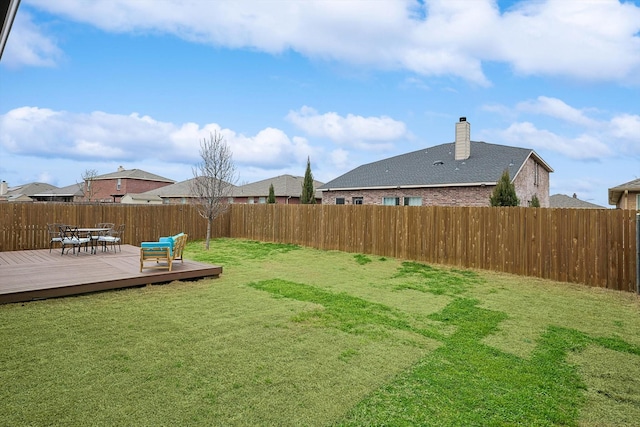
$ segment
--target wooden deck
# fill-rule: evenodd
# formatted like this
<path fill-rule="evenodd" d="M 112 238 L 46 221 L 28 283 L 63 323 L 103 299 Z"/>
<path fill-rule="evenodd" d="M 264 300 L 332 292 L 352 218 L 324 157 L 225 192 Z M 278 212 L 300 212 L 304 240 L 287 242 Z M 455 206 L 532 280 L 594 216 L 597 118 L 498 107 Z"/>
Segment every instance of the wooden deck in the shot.
<path fill-rule="evenodd" d="M 62 255 L 59 248 L 51 250 L 35 250 L 0 252 L 0 304 L 74 295 L 85 293 L 182 280 L 219 276 L 222 272 L 222 267 L 188 260 L 174 262 L 171 273 L 165 269 L 144 269 L 140 273 L 139 254 L 139 247 L 123 244 L 121 252 L 97 250 L 96 255 L 82 250 L 77 256 L 70 252 Z"/>

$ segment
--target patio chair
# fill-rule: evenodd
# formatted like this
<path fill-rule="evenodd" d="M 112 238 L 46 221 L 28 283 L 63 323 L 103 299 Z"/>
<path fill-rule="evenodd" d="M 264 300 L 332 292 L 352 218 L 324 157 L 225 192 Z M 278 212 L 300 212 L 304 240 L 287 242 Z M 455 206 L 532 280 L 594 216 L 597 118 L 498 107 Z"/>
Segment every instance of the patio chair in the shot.
<path fill-rule="evenodd" d="M 92 234 L 91 236 L 94 241 L 100 244 L 102 244 L 99 240 L 100 235 L 101 236 L 105 236 L 110 235 L 110 234 L 113 229 L 115 225 L 114 223 L 107 223 L 105 222 L 101 223 L 97 223 L 94 228 L 101 229 L 106 229 L 103 231 L 97 232 Z M 103 244 L 103 251 L 105 249 Z"/>
<path fill-rule="evenodd" d="M 79 255 L 82 245 L 86 246 L 85 247 L 85 251 L 87 251 L 89 243 L 91 243 L 91 238 L 87 237 L 80 237 L 77 227 L 61 226 L 60 229 L 60 234 L 62 249 L 61 255 L 64 255 L 65 247 L 72 246 L 74 254 Z M 76 246 L 78 247 L 78 253 L 75 252 Z"/>
<path fill-rule="evenodd" d="M 61 243 L 60 227 L 64 227 L 65 225 L 66 224 L 52 223 L 51 224 L 47 224 L 47 226 L 49 237 L 49 248 L 51 253 L 52 248 L 55 243 Z"/>
<path fill-rule="evenodd" d="M 103 251 L 107 250 L 107 246 L 110 244 L 114 251 L 117 244 L 119 249 L 121 253 L 121 243 L 125 228 L 125 224 L 121 224 L 113 229 L 107 234 L 98 236 L 98 241 L 103 247 Z"/>

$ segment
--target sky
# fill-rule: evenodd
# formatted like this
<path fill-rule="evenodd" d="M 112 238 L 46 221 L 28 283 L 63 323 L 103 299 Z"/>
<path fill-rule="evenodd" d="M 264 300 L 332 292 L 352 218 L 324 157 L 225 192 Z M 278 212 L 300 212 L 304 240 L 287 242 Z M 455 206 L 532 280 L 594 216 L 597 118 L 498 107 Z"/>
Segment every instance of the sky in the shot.
<path fill-rule="evenodd" d="M 428 0 L 420 1 L 398 0 L 228 0 L 21 0 L 0 64 L 0 179 L 12 186 L 41 181 L 61 187 L 81 182 L 84 172 L 111 173 L 121 166 L 127 169 L 140 169 L 177 181 L 193 178 L 193 168 L 200 160 L 200 143 L 218 132 L 232 151 L 239 185 L 285 174 L 304 176 L 308 158 L 314 178 L 325 183 L 362 164 L 453 141 L 456 121 L 465 116 L 471 125 L 471 140 L 534 149 L 554 170 L 550 178 L 550 194 L 567 194 L 608 208 L 608 189 L 640 177 L 640 1 L 594 0 Z"/>

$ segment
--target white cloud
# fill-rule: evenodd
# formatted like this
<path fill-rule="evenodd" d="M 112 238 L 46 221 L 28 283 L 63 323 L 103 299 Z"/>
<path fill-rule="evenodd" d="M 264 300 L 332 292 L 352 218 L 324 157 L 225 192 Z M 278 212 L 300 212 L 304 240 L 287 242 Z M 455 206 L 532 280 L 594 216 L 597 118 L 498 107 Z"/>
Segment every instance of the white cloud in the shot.
<path fill-rule="evenodd" d="M 611 121 L 611 131 L 613 136 L 627 140 L 635 143 L 640 150 L 640 115 L 623 114 L 613 118 Z"/>
<path fill-rule="evenodd" d="M 607 119 L 596 119 L 589 116 L 589 112 L 604 113 L 594 108 L 578 109 L 557 98 L 540 96 L 535 100 L 529 100 L 518 103 L 515 108 L 493 104 L 483 106 L 481 110 L 498 114 L 507 120 L 514 122 L 507 129 L 499 131 L 487 131 L 488 135 L 512 145 L 542 149 L 563 154 L 574 159 L 599 159 L 618 156 L 640 155 L 640 115 L 628 114 L 616 114 Z M 527 120 L 529 115 L 541 115 L 553 118 L 561 122 L 561 127 L 567 135 L 573 132 L 573 136 L 562 136 L 549 130 L 539 129 Z"/>
<path fill-rule="evenodd" d="M 385 116 L 377 117 L 365 117 L 349 114 L 345 118 L 334 112 L 320 114 L 313 108 L 305 106 L 298 111 L 290 111 L 287 116 L 288 120 L 308 134 L 315 137 L 327 138 L 337 143 L 360 148 L 365 150 L 374 149 L 386 149 L 392 147 L 392 142 L 408 136 L 405 124 Z"/>
<path fill-rule="evenodd" d="M 240 165 L 251 165 L 267 169 L 287 166 L 293 162 L 298 162 L 319 151 L 310 145 L 307 140 L 299 137 L 289 138 L 283 131 L 273 128 L 265 128 L 253 136 L 246 136 L 221 127 L 214 123 L 201 126 L 195 123 L 176 124 L 158 121 L 148 116 L 142 116 L 137 113 L 127 115 L 111 114 L 99 111 L 88 114 L 81 114 L 35 107 L 20 107 L 0 116 L 0 128 L 4 129 L 0 137 L 0 147 L 12 155 L 101 162 L 110 161 L 117 162 L 142 163 L 155 161 L 194 164 L 199 161 L 200 142 L 214 132 L 222 134 L 233 152 L 234 161 Z"/>
<path fill-rule="evenodd" d="M 599 159 L 613 155 L 611 149 L 604 143 L 596 137 L 592 135 L 584 134 L 571 138 L 563 137 L 547 130 L 537 129 L 536 126 L 529 122 L 519 122 L 513 124 L 503 131 L 498 132 L 498 136 L 510 145 L 536 149 L 540 149 L 557 152 L 574 159 Z"/>
<path fill-rule="evenodd" d="M 33 23 L 32 17 L 29 13 L 20 11 L 16 16 L 3 53 L 2 63 L 11 68 L 18 68 L 24 66 L 39 66 L 49 67 L 54 66 L 62 56 L 62 52 L 54 39 L 50 36 L 45 34 L 40 27 Z"/>
<path fill-rule="evenodd" d="M 570 106 L 560 99 L 543 96 L 539 96 L 536 101 L 527 101 L 519 103 L 516 107 L 519 110 L 526 112 L 550 116 L 564 121 L 579 125 L 590 127 L 594 127 L 598 125 L 597 121 L 586 116 L 584 112 L 575 108 Z"/>
<path fill-rule="evenodd" d="M 426 76 L 452 75 L 485 86 L 490 84 L 483 72 L 483 62 L 502 62 L 522 74 L 565 76 L 587 80 L 640 83 L 640 7 L 632 3 L 613 1 L 522 0 L 504 13 L 499 10 L 494 0 L 455 1 L 443 0 L 427 0 L 423 5 L 412 1 L 380 0 L 367 2 L 347 0 L 329 2 L 320 0 L 294 1 L 204 1 L 98 0 L 80 3 L 76 0 L 29 0 L 32 6 L 113 32 L 166 33 L 191 41 L 232 48 L 250 48 L 272 53 L 279 53 L 290 49 L 309 57 L 386 69 L 402 69 Z"/>

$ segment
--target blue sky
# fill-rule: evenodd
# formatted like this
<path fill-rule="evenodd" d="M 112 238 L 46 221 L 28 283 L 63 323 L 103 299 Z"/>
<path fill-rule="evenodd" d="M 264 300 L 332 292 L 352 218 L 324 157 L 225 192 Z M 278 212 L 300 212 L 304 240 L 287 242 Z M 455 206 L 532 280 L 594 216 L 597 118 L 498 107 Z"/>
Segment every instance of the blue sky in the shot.
<path fill-rule="evenodd" d="M 462 115 L 471 123 L 471 140 L 532 148 L 553 168 L 550 193 L 577 194 L 579 198 L 607 207 L 607 189 L 640 177 L 640 1 L 599 0 L 496 1 L 486 0 L 399 1 L 376 0 L 274 1 L 22 0 L 0 64 L 0 178 L 12 186 L 37 181 L 64 186 L 80 182 L 84 171 L 94 169 L 100 174 L 113 172 L 120 166 L 142 169 L 178 181 L 192 178 L 201 140 L 219 131 L 231 148 L 241 184 L 283 174 L 304 175 L 308 156 L 316 179 L 324 183 L 362 164 L 454 140 L 454 125 Z"/>

